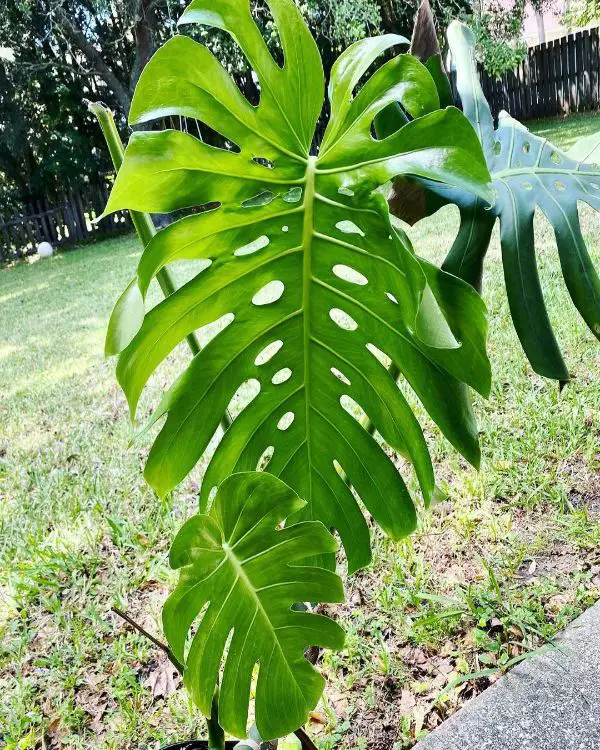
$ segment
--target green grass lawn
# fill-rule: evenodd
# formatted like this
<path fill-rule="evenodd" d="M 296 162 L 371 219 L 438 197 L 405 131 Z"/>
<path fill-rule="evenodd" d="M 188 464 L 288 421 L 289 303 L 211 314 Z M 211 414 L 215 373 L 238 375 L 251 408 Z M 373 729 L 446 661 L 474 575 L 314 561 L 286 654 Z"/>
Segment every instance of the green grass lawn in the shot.
<path fill-rule="evenodd" d="M 0 269 L 0 634 L 0 744 L 7 748 L 150 748 L 203 733 L 203 722 L 156 650 L 111 613 L 114 604 L 126 610 L 149 630 L 160 635 L 159 611 L 173 578 L 165 558 L 174 533 L 195 508 L 202 466 L 166 500 L 158 500 L 145 484 L 141 473 L 150 442 L 128 445 L 132 434 L 124 398 L 115 381 L 114 362 L 103 360 L 103 337 L 112 304 L 133 273 L 140 252 L 136 238 L 126 237 L 55 256 L 52 260 Z M 540 272 L 549 310 L 574 380 L 563 391 L 533 374 L 521 351 L 508 314 L 496 235 L 484 293 L 490 316 L 490 351 L 495 379 L 490 400 L 476 399 L 484 459 L 479 473 L 466 466 L 430 423 L 427 430 L 440 481 L 447 487 L 449 499 L 422 515 L 418 532 L 399 546 L 377 536 L 374 566 L 348 581 L 348 605 L 337 611 L 349 633 L 345 651 L 323 658 L 330 680 L 326 698 L 308 727 L 323 748 L 407 748 L 516 661 L 539 647 L 600 596 L 600 377 L 600 348 L 576 314 L 563 285 L 551 230 L 541 217 L 537 222 Z M 452 242 L 458 225 L 457 212 L 451 207 L 409 231 L 420 254 L 439 260 Z M 573 118 L 570 128 L 562 121 L 534 123 L 536 131 L 566 144 L 574 130 L 596 127 L 592 117 Z M 142 420 L 186 350 L 182 349 L 153 377 L 140 414 Z M 590 210 L 581 211 L 584 233 L 596 263 L 600 265 L 600 221 Z"/>

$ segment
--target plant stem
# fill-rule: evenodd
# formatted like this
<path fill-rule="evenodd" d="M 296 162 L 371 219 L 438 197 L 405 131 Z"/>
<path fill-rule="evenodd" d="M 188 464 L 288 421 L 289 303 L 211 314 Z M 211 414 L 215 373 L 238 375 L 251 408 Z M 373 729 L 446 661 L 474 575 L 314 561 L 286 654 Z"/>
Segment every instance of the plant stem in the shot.
<path fill-rule="evenodd" d="M 219 688 L 217 687 L 213 696 L 211 707 L 211 716 L 207 719 L 208 735 L 208 746 L 209 750 L 225 750 L 225 734 L 218 721 L 219 692 Z"/>
<path fill-rule="evenodd" d="M 173 654 L 167 645 L 163 643 L 152 635 L 128 615 L 128 614 L 116 607 L 112 607 L 112 611 L 128 623 L 138 632 L 151 642 L 151 643 L 164 652 L 180 674 L 183 674 L 183 667 Z"/>
<path fill-rule="evenodd" d="M 117 130 L 112 112 L 102 104 L 87 101 L 88 110 L 95 115 L 101 127 L 115 170 L 118 172 L 122 165 L 124 157 L 124 146 Z M 156 229 L 150 216 L 146 213 L 130 210 L 130 215 L 135 229 L 141 241 L 144 249 L 156 234 Z M 157 274 L 156 278 L 165 297 L 170 296 L 177 288 L 169 270 L 163 267 Z M 189 348 L 194 356 L 201 351 L 201 346 L 195 334 L 191 332 L 186 338 Z M 227 430 L 232 421 L 226 410 L 221 421 L 222 430 Z"/>
<path fill-rule="evenodd" d="M 313 742 L 303 728 L 299 728 L 294 732 L 295 736 L 299 739 L 301 744 L 302 750 L 317 750 L 317 746 Z"/>

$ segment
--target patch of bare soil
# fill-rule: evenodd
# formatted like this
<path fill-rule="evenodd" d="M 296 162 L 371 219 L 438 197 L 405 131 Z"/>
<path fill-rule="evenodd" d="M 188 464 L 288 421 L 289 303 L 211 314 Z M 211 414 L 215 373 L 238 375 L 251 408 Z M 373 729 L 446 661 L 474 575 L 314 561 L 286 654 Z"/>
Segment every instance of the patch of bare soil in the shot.
<path fill-rule="evenodd" d="M 444 643 L 417 644 L 401 625 L 403 619 L 420 617 L 421 604 L 401 608 L 391 617 L 389 612 L 382 613 L 372 599 L 373 593 L 385 589 L 385 565 L 375 567 L 354 575 L 348 583 L 348 604 L 343 608 L 342 621 L 351 622 L 354 616 L 377 621 L 389 660 L 395 664 L 394 676 L 381 674 L 366 651 L 362 668 L 369 674 L 343 689 L 344 676 L 327 690 L 328 700 L 336 715 L 338 725 L 346 723 L 348 730 L 339 743 L 339 747 L 388 750 L 412 747 L 425 733 L 432 730 L 502 676 L 506 660 L 523 658 L 530 651 L 544 645 L 544 639 L 535 635 L 535 627 L 521 629 L 499 604 L 497 615 L 482 606 L 483 616 L 479 622 L 462 600 L 457 605 L 464 613 L 455 618 Z M 436 594 L 448 601 L 437 609 L 443 613 L 452 608 L 457 589 L 486 591 L 488 576 L 484 560 L 514 558 L 514 550 L 531 547 L 532 552 L 513 573 L 507 572 L 499 584 L 508 610 L 511 597 L 522 606 L 543 607 L 538 616 L 551 624 L 564 608 L 575 607 L 573 576 L 591 570 L 591 580 L 586 585 L 600 593 L 600 553 L 554 540 L 548 513 L 541 507 L 534 512 L 515 508 L 510 513 L 509 532 L 497 540 L 487 540 L 478 523 L 477 508 L 470 509 L 474 530 L 465 538 L 463 529 L 457 529 L 457 506 L 445 501 L 432 510 L 433 521 L 427 530 L 412 536 L 413 555 L 425 561 L 435 584 Z M 311 724 L 311 734 L 326 737 L 328 729 L 316 719 Z M 502 643 L 502 653 L 489 649 L 485 639 Z M 373 631 L 358 632 L 362 644 L 373 640 Z M 547 545 L 540 544 L 539 539 L 547 539 Z"/>
<path fill-rule="evenodd" d="M 592 516 L 600 516 L 600 471 L 591 471 L 586 463 L 579 456 L 568 461 L 564 461 L 561 465 L 561 473 L 568 481 L 571 486 L 567 493 L 568 500 L 572 508 L 576 510 L 586 510 Z M 598 456 L 596 463 L 600 463 L 600 456 Z"/>

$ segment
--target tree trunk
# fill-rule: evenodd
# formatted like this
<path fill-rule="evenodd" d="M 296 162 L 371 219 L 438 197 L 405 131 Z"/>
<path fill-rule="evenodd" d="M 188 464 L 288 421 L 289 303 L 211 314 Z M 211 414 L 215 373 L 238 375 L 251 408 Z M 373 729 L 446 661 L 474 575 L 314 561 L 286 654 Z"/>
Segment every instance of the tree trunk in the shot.
<path fill-rule="evenodd" d="M 133 33 L 135 41 L 135 59 L 130 78 L 130 90 L 132 95 L 142 71 L 156 50 L 156 28 L 157 20 L 155 8 L 157 3 L 152 0 L 140 0 L 138 10 L 137 17 L 133 29 Z"/>
<path fill-rule="evenodd" d="M 404 31 L 401 27 L 401 22 L 400 15 L 396 7 L 396 0 L 379 0 L 379 4 L 382 21 L 383 30 L 387 33 L 394 33 L 398 34 Z"/>

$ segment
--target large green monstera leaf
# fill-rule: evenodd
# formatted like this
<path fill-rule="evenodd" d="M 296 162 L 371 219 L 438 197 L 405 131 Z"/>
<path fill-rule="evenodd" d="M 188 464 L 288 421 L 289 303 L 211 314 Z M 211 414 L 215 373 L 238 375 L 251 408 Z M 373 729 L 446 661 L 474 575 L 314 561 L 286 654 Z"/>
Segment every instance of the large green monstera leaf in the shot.
<path fill-rule="evenodd" d="M 564 279 L 575 306 L 593 333 L 600 339 L 600 281 L 591 261 L 581 231 L 578 213 L 579 200 L 600 211 L 600 166 L 592 163 L 600 135 L 586 139 L 565 154 L 546 140 L 531 133 L 521 124 L 503 112 L 500 116 L 498 127 L 494 132 L 493 120 L 479 81 L 475 56 L 473 32 L 462 24 L 455 22 L 449 26 L 448 39 L 457 69 L 457 87 L 465 114 L 478 132 L 492 177 L 495 199 L 493 209 L 471 194 L 424 183 L 434 195 L 422 197 L 420 205 L 430 213 L 446 202 L 459 205 L 461 222 L 458 235 L 443 265 L 444 269 L 466 280 L 477 288 L 481 288 L 483 265 L 496 219 L 500 221 L 502 256 L 506 288 L 512 319 L 524 350 L 534 370 L 544 376 L 564 381 L 570 378 L 547 314 L 536 264 L 533 223 L 535 211 L 539 208 L 553 226 Z M 392 210 L 402 218 L 409 218 L 407 210 L 415 208 L 415 200 L 410 208 L 402 197 L 408 186 L 400 184 L 391 201 Z M 410 219 L 421 218 L 413 213 Z"/>
<path fill-rule="evenodd" d="M 306 563 L 307 555 L 334 552 L 338 545 L 322 523 L 307 521 L 277 529 L 285 519 L 297 513 L 306 504 L 281 480 L 262 472 L 246 472 L 229 476 L 218 489 L 210 513 L 193 516 L 177 534 L 170 552 L 171 567 L 182 570 L 177 587 L 166 602 L 163 611 L 164 630 L 174 655 L 185 665 L 184 681 L 196 704 L 208 717 L 225 650 L 219 705 L 219 724 L 233 736 L 246 737 L 249 700 L 254 668 L 259 665 L 255 694 L 255 721 L 261 737 L 266 740 L 286 735 L 305 723 L 308 713 L 316 706 L 324 686 L 324 677 L 304 658 L 305 649 L 314 645 L 334 649 L 343 648 L 344 631 L 325 615 L 291 610 L 293 603 L 301 601 L 336 603 L 344 601 L 342 581 L 335 573 Z M 193 638 L 186 649 L 188 633 L 197 624 Z"/>
<path fill-rule="evenodd" d="M 226 431 L 209 463 L 201 490 L 201 508 L 207 507 L 211 490 L 232 473 L 266 467 L 309 502 L 300 517 L 319 520 L 340 534 L 351 571 L 371 561 L 369 529 L 356 496 L 387 534 L 398 539 L 415 528 L 415 511 L 407 487 L 387 454 L 358 418 L 364 412 L 385 442 L 412 462 L 427 502 L 435 489 L 432 465 L 420 426 L 385 362 L 389 358 L 452 444 L 474 465 L 479 461 L 477 430 L 469 399 L 468 385 L 486 395 L 490 382 L 484 305 L 469 285 L 417 258 L 405 237 L 392 227 L 386 201 L 377 189 L 397 174 L 410 174 L 475 193 L 483 201 L 490 200 L 489 177 L 477 135 L 457 109 L 440 110 L 436 86 L 424 65 L 405 54 L 386 63 L 354 94 L 358 82 L 380 54 L 404 41 L 395 35 L 365 40 L 350 47 L 333 68 L 330 87 L 331 117 L 318 157 L 310 155 L 315 125 L 323 104 L 324 76 L 317 48 L 292 0 L 270 0 L 286 64 L 281 68 L 274 60 L 252 18 L 248 2 L 239 0 L 194 0 L 180 21 L 218 26 L 235 37 L 254 69 L 260 90 L 260 105 L 252 106 L 208 49 L 181 35 L 161 47 L 143 73 L 132 104 L 131 121 L 137 123 L 176 114 L 202 121 L 229 140 L 230 149 L 212 147 L 183 131 L 139 132 L 132 135 L 106 211 L 125 209 L 157 213 L 214 203 L 213 210 L 188 216 L 159 232 L 144 250 L 136 278 L 120 302 L 112 319 L 110 341 L 123 345 L 116 372 L 134 413 L 143 387 L 156 368 L 190 332 L 221 319 L 224 328 L 189 365 L 166 393 L 152 421 L 167 415 L 147 460 L 146 478 L 159 493 L 167 493 L 183 479 L 207 449 L 232 398 L 244 383 L 256 380 L 260 390 Z M 162 267 L 182 259 L 203 260 L 205 269 L 150 311 L 141 308 L 150 283 Z M 389 138 L 377 140 L 370 134 L 375 116 L 392 102 L 400 102 L 415 119 Z"/>

